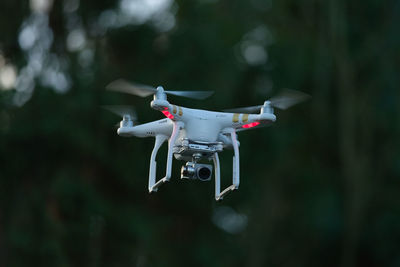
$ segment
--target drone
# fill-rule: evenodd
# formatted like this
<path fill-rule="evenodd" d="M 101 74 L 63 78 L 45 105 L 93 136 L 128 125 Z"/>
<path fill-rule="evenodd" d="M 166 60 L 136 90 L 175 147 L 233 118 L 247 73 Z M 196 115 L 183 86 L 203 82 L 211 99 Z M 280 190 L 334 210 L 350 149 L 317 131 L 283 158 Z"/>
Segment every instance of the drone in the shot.
<path fill-rule="evenodd" d="M 108 110 L 122 117 L 117 132 L 119 136 L 128 137 L 155 137 L 155 144 L 150 157 L 150 165 L 148 187 L 149 193 L 156 192 L 161 185 L 169 181 L 171 177 L 173 158 L 186 162 L 181 169 L 181 179 L 186 179 L 204 181 L 210 181 L 214 166 L 215 186 L 215 197 L 217 201 L 222 200 L 228 193 L 238 189 L 240 181 L 239 150 L 238 132 L 264 127 L 276 121 L 274 110 L 276 108 L 284 110 L 310 97 L 304 93 L 287 89 L 280 94 L 267 100 L 261 105 L 225 110 L 221 112 L 183 107 L 170 103 L 167 99 L 167 95 L 173 95 L 200 100 L 207 98 L 212 95 L 214 91 L 167 91 L 161 86 L 155 87 L 131 82 L 121 79 L 109 83 L 107 90 L 131 94 L 142 97 L 154 96 L 150 104 L 151 108 L 161 112 L 166 118 L 138 125 L 135 110 L 130 106 L 104 106 Z M 225 149 L 233 150 L 233 167 L 232 184 L 221 191 L 221 172 L 219 154 Z M 156 157 L 161 146 L 168 141 L 168 147 L 165 176 L 157 181 L 156 174 Z M 205 164 L 204 161 L 213 162 L 213 164 Z"/>

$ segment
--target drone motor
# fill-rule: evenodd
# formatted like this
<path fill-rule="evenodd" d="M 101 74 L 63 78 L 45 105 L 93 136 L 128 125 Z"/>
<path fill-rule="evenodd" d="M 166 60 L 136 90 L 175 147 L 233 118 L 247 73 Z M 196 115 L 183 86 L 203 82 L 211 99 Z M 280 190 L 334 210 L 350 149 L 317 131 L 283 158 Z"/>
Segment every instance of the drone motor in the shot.
<path fill-rule="evenodd" d="M 123 118 L 120 123 L 120 127 L 133 127 L 133 121 L 130 115 L 123 115 Z"/>
<path fill-rule="evenodd" d="M 264 102 L 264 104 L 261 109 L 261 114 L 263 113 L 267 113 L 274 114 L 274 110 L 271 104 L 271 101 L 268 100 Z"/>

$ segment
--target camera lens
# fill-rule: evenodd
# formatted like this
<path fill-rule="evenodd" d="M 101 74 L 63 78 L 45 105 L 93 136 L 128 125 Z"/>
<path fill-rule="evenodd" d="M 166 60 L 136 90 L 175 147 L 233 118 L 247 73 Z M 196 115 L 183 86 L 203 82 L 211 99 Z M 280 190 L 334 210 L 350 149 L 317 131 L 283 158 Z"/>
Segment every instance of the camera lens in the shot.
<path fill-rule="evenodd" d="M 209 168 L 205 167 L 201 167 L 200 169 L 199 167 L 197 174 L 199 179 L 203 181 L 209 180 L 211 175 L 211 170 Z"/>

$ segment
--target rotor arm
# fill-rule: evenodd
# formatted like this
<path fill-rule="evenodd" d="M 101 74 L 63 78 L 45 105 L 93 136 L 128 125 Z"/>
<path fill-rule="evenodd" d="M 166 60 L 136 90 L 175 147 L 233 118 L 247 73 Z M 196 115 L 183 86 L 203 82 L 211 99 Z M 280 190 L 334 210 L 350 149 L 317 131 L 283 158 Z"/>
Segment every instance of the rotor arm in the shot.
<path fill-rule="evenodd" d="M 239 145 L 235 129 L 231 128 L 229 131 L 231 138 L 233 148 L 234 152 L 233 161 L 233 171 L 232 184 L 221 192 L 220 191 L 220 181 L 219 176 L 217 180 L 217 170 L 216 173 L 216 188 L 215 197 L 217 201 L 222 200 L 224 196 L 230 192 L 239 188 L 240 178 L 239 173 L 240 175 L 239 168 Z M 219 175 L 219 164 L 218 155 L 217 157 L 214 153 L 214 165 L 216 166 L 218 162 L 218 177 Z"/>

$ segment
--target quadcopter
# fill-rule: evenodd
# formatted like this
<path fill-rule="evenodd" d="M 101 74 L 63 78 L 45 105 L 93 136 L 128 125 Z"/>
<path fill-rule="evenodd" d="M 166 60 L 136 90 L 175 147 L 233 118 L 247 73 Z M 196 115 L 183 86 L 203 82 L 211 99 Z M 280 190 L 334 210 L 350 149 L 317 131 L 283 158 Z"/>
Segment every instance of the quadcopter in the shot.
<path fill-rule="evenodd" d="M 173 95 L 197 99 L 204 99 L 212 95 L 213 91 L 167 91 L 161 86 L 155 87 L 134 83 L 119 79 L 109 84 L 106 89 L 110 90 L 145 97 L 153 95 L 153 99 L 150 104 L 151 108 L 161 112 L 166 118 L 142 124 L 136 125 L 137 114 L 131 106 L 105 106 L 105 108 L 122 117 L 117 132 L 119 136 L 128 137 L 155 137 L 155 144 L 150 157 L 150 164 L 148 188 L 149 192 L 156 192 L 161 185 L 169 181 L 171 177 L 173 157 L 187 163 L 181 167 L 181 179 L 187 179 L 205 181 L 210 181 L 214 166 L 215 186 L 215 200 L 221 200 L 230 192 L 239 188 L 240 177 L 239 158 L 239 142 L 237 136 L 237 132 L 260 128 L 276 121 L 276 117 L 274 113 L 274 108 L 285 109 L 309 98 L 307 94 L 292 90 L 288 90 L 266 101 L 262 105 L 226 110 L 221 112 L 187 108 L 170 103 L 167 99 L 167 95 Z M 221 191 L 221 183 L 219 154 L 225 149 L 233 149 L 233 167 L 232 184 Z M 156 175 L 156 157 L 161 145 L 168 141 L 168 147 L 165 177 L 157 180 Z M 213 161 L 213 165 L 200 163 L 200 161 Z"/>

